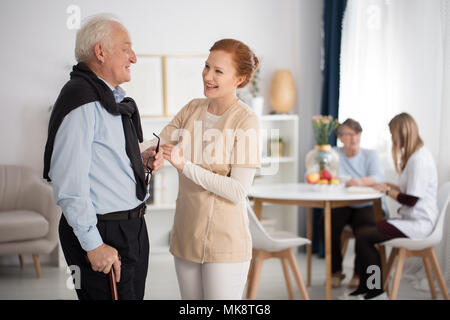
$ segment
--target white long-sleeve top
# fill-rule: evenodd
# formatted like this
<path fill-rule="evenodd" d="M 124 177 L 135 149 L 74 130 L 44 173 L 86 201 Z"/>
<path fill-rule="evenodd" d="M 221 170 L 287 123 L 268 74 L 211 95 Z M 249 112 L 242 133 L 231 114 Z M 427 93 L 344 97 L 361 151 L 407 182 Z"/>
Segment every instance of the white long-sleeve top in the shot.
<path fill-rule="evenodd" d="M 251 168 L 232 167 L 230 177 L 220 175 L 212 172 L 190 162 L 187 162 L 184 167 L 182 173 L 188 178 L 205 189 L 229 200 L 235 203 L 239 203 L 244 200 L 253 181 L 256 170 L 257 169 Z"/>

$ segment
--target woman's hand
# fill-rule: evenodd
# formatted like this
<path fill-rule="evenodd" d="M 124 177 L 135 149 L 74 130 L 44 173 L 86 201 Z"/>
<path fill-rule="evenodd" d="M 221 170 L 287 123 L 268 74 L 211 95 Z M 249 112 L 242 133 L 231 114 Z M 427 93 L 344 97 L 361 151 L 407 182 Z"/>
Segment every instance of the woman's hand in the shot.
<path fill-rule="evenodd" d="M 395 187 L 393 188 L 392 188 L 392 184 L 388 183 L 379 183 L 372 186 L 375 189 L 389 196 L 395 200 L 397 200 L 399 193 L 400 195 L 400 189 L 399 191 L 398 186 L 393 185 Z"/>
<path fill-rule="evenodd" d="M 388 187 L 387 183 L 379 183 L 375 184 L 371 187 L 378 191 L 382 193 L 386 193 L 387 189 L 388 191 Z"/>
<path fill-rule="evenodd" d="M 399 186 L 391 183 L 386 183 L 388 187 L 389 186 L 392 190 L 400 191 L 400 190 Z"/>
<path fill-rule="evenodd" d="M 182 171 L 186 162 L 181 149 L 179 147 L 169 144 L 165 144 L 161 146 L 163 153 L 163 155 L 164 159 L 168 160 L 175 168 Z"/>

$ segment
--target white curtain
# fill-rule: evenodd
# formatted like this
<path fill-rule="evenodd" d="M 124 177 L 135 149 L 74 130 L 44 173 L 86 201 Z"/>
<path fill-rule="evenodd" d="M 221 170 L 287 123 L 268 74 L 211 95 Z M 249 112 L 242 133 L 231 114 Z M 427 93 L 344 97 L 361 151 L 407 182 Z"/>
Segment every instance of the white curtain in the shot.
<path fill-rule="evenodd" d="M 444 41 L 444 56 L 443 79 L 442 105 L 440 127 L 439 147 L 440 149 L 438 161 L 438 168 L 439 176 L 441 179 L 441 184 L 446 181 L 450 181 L 450 135 L 449 131 L 450 113 L 450 0 L 445 0 L 443 3 L 443 8 L 442 13 L 445 29 L 443 37 Z M 447 211 L 445 226 L 446 226 L 441 244 L 436 249 L 436 251 L 443 274 L 447 284 L 447 288 L 450 289 L 450 207 Z"/>
<path fill-rule="evenodd" d="M 448 131 L 450 120 L 450 0 L 349 0 L 343 22 L 341 57 L 340 101 L 339 120 L 342 121 L 350 117 L 360 122 L 363 128 L 360 146 L 378 150 L 386 168 L 386 174 L 389 181 L 396 182 L 398 177 L 393 169 L 390 151 L 391 145 L 388 123 L 391 118 L 401 112 L 409 112 L 418 123 L 421 135 L 434 157 L 438 166 L 439 186 L 450 179 L 450 135 Z M 450 213 L 449 213 L 441 245 L 436 249 L 443 273 L 450 289 Z M 409 259 L 410 260 L 404 272 L 414 276 L 416 287 L 428 289 L 420 261 Z M 388 203 L 391 216 L 395 216 L 397 205 L 392 201 Z"/>

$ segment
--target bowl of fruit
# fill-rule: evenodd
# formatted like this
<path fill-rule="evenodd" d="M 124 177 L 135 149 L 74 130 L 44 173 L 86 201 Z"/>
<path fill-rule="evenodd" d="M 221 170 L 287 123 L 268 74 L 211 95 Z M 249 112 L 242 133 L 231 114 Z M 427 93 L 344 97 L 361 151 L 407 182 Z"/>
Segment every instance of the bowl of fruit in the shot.
<path fill-rule="evenodd" d="M 329 191 L 336 190 L 343 187 L 343 184 L 341 184 L 340 180 L 337 176 L 333 176 L 329 170 L 324 169 L 318 172 L 307 173 L 305 179 L 307 183 L 311 185 L 313 190 L 318 191 Z"/>

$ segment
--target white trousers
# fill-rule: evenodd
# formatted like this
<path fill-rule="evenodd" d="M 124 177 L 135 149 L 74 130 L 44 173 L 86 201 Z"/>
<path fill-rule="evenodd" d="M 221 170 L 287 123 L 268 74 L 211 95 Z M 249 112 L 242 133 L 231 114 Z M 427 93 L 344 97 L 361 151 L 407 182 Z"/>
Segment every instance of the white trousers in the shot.
<path fill-rule="evenodd" d="M 241 300 L 245 286 L 250 263 L 251 261 L 235 263 L 196 263 L 179 258 L 174 257 L 176 271 L 181 297 L 184 300 Z"/>

